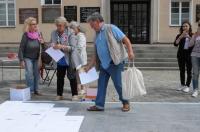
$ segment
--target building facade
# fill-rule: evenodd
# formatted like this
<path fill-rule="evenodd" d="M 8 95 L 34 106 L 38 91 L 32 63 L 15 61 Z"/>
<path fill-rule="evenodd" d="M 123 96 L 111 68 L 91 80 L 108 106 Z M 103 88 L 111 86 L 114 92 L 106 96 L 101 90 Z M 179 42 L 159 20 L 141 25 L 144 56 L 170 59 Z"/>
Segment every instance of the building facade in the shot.
<path fill-rule="evenodd" d="M 39 24 L 40 30 L 43 34 L 46 41 L 50 41 L 50 35 L 51 31 L 55 29 L 55 25 L 53 23 L 55 18 L 59 16 L 65 16 L 68 21 L 74 20 L 80 22 L 83 27 L 85 28 L 88 42 L 92 42 L 95 33 L 85 21 L 88 15 L 94 12 L 100 12 L 104 17 L 106 23 L 111 23 L 116 25 L 120 27 L 126 34 L 130 39 L 132 43 L 137 44 L 141 44 L 172 43 L 183 21 L 190 21 L 193 27 L 193 31 L 196 31 L 197 27 L 197 23 L 200 19 L 200 0 L 0 0 L 0 44 L 13 43 L 19 43 L 21 38 L 23 25 L 24 20 L 29 16 L 32 16 L 37 18 Z"/>

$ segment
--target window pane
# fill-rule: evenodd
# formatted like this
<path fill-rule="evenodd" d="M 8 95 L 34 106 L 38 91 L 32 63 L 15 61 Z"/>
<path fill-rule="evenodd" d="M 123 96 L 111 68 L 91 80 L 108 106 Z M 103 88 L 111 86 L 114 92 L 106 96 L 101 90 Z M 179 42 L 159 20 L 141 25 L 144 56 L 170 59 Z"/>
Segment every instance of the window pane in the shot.
<path fill-rule="evenodd" d="M 6 15 L 4 15 L 0 14 L 0 20 L 6 20 Z"/>
<path fill-rule="evenodd" d="M 118 11 L 118 5 L 116 3 L 114 6 L 114 11 Z"/>
<path fill-rule="evenodd" d="M 52 0 L 45 0 L 45 4 L 52 4 Z"/>
<path fill-rule="evenodd" d="M 7 0 L 10 2 L 14 2 L 14 0 Z"/>
<path fill-rule="evenodd" d="M 8 24 L 11 25 L 15 25 L 15 16 L 14 3 L 9 3 L 8 6 L 8 22 L 9 20 Z M 14 24 L 12 24 L 13 22 L 14 20 Z M 10 23 L 10 21 L 11 21 L 11 22 Z"/>
<path fill-rule="evenodd" d="M 1 21 L 0 19 L 0 26 L 6 26 L 6 21 Z"/>
<path fill-rule="evenodd" d="M 180 11 L 179 13 L 180 5 L 179 7 L 180 3 L 178 2 L 171 2 L 171 24 L 174 25 L 179 25 L 179 15 Z"/>
<path fill-rule="evenodd" d="M 182 7 L 187 7 L 188 9 L 190 5 L 189 2 L 182 2 Z"/>
<path fill-rule="evenodd" d="M 176 25 L 180 24 L 179 23 L 179 13 L 175 14 L 171 14 L 171 24 Z"/>
<path fill-rule="evenodd" d="M 54 4 L 61 4 L 61 0 L 54 0 Z"/>
<path fill-rule="evenodd" d="M 172 8 L 171 11 L 173 13 L 179 13 L 179 8 Z"/>
<path fill-rule="evenodd" d="M 11 26 L 15 26 L 15 21 L 8 21 L 8 25 Z"/>
<path fill-rule="evenodd" d="M 178 7 L 179 9 L 179 2 L 172 2 L 171 5 L 173 7 Z"/>
<path fill-rule="evenodd" d="M 189 8 L 182 8 L 182 13 L 189 13 Z"/>
<path fill-rule="evenodd" d="M 0 4 L 0 26 L 6 26 L 6 4 Z"/>
<path fill-rule="evenodd" d="M 1 10 L 0 8 L 0 14 L 6 14 L 6 12 L 5 8 L 1 8 L 1 7 L 0 5 Z"/>
<path fill-rule="evenodd" d="M 174 25 L 179 25 L 179 19 L 173 19 L 172 21 L 171 19 L 171 24 Z"/>
<path fill-rule="evenodd" d="M 6 0 L 10 3 L 1 3 L 0 6 L 0 26 L 15 26 L 15 9 L 14 0 Z M 7 17 L 8 15 L 8 19 L 7 21 Z M 6 8 L 7 5 L 7 10 Z"/>

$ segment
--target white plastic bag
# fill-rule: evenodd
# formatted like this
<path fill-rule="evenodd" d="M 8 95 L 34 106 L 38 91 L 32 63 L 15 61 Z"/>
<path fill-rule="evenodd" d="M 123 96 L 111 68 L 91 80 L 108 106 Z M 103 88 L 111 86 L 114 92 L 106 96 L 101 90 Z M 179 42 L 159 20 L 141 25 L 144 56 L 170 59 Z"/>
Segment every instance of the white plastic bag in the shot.
<path fill-rule="evenodd" d="M 122 90 L 123 98 L 126 99 L 131 99 L 137 96 L 141 96 L 146 94 L 146 88 L 145 88 L 143 76 L 141 71 L 134 66 L 132 67 L 128 66 L 128 69 L 122 72 Z"/>

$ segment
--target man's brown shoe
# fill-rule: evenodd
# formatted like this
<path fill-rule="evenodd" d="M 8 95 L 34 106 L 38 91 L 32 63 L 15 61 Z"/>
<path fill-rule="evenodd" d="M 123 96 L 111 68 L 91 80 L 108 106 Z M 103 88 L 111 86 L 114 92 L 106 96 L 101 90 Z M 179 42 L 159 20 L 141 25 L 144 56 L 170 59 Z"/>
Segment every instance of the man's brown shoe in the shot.
<path fill-rule="evenodd" d="M 126 103 L 127 104 L 123 104 L 122 110 L 123 112 L 127 112 L 130 111 L 130 104 Z"/>

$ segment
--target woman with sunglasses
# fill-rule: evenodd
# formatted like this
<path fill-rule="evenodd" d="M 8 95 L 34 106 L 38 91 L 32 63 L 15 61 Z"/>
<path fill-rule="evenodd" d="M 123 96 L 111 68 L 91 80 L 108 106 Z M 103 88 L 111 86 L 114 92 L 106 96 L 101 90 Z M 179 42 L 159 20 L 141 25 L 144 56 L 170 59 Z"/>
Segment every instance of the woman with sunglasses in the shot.
<path fill-rule="evenodd" d="M 38 30 L 38 27 L 36 19 L 32 17 L 30 17 L 26 19 L 24 23 L 24 29 L 23 31 L 24 33 L 22 37 L 19 49 L 18 57 L 19 57 L 20 64 L 22 68 L 25 68 L 25 72 L 26 82 L 27 86 L 30 87 L 31 93 L 37 95 L 41 95 L 38 90 L 39 80 L 39 64 L 40 48 L 40 44 L 44 44 L 44 41 L 41 35 Z"/>

